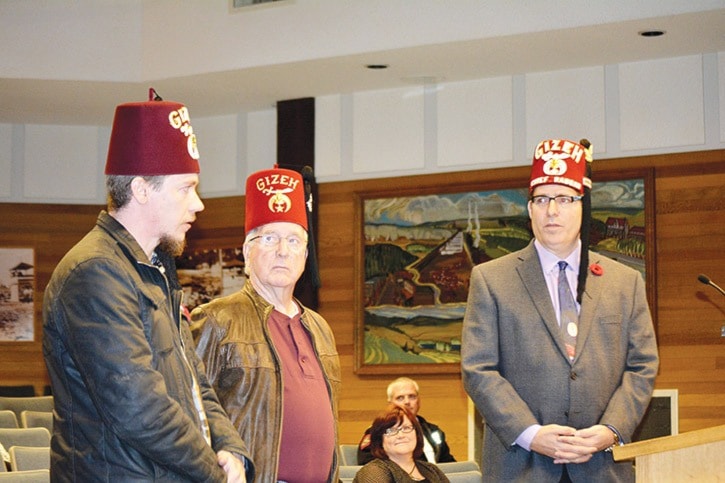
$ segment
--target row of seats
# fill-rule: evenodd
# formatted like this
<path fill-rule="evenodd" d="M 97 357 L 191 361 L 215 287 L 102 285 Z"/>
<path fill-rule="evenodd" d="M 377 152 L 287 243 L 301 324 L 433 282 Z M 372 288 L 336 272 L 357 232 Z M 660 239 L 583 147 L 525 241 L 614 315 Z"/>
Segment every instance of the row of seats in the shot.
<path fill-rule="evenodd" d="M 10 460 L 10 467 L 8 472 L 4 462 L 0 462 L 0 482 L 10 481 L 20 483 L 50 483 L 50 442 L 51 436 L 49 430 L 44 427 L 31 427 L 29 428 L 0 428 L 0 444 L 8 452 Z"/>
<path fill-rule="evenodd" d="M 51 435 L 49 431 L 45 428 L 0 428 L 0 444 L 7 450 L 14 446 L 49 447 Z"/>
<path fill-rule="evenodd" d="M 459 461 L 461 462 L 438 463 L 438 467 L 444 472 L 449 479 L 451 483 L 480 483 L 482 480 L 482 474 L 478 465 L 475 461 Z M 352 482 L 357 472 L 363 466 L 357 465 L 357 445 L 347 444 L 341 444 L 339 447 L 340 468 L 339 475 L 341 481 L 345 483 Z"/>
<path fill-rule="evenodd" d="M 20 473 L 32 472 L 29 478 L 41 478 L 32 481 L 48 481 L 50 434 L 52 431 L 53 396 L 19 397 L 0 397 L 0 442 L 11 454 L 12 471 L 7 473 L 20 477 Z M 464 462 L 442 463 L 438 465 L 447 475 L 452 483 L 476 483 L 482 480 L 480 469 L 474 461 L 462 461 Z M 361 466 L 357 465 L 357 445 L 340 444 L 340 479 L 344 482 L 351 482 Z M 0 481 L 2 481 L 4 466 L 0 464 Z M 12 481 L 27 481 L 19 479 Z"/>
<path fill-rule="evenodd" d="M 6 471 L 5 463 L 0 463 L 0 482 L 29 483 L 50 483 L 50 442 L 52 426 L 53 397 L 49 395 L 24 397 L 19 395 L 15 396 L 0 396 L 0 443 L 10 455 L 10 471 Z"/>
<path fill-rule="evenodd" d="M 49 447 L 53 424 L 53 396 L 13 397 L 0 396 L 0 442 L 8 453 L 13 446 L 22 447 Z M 43 468 L 49 468 L 49 456 L 44 459 L 48 462 Z M 49 455 L 49 448 L 45 454 Z"/>
<path fill-rule="evenodd" d="M 22 411 L 52 412 L 54 407 L 53 396 L 16 397 L 12 397 L 0 396 L 0 410 L 9 410 L 14 412 L 19 422 L 20 421 Z"/>
<path fill-rule="evenodd" d="M 52 412 L 48 411 L 37 411 L 25 410 L 20 413 L 20 422 L 13 411 L 7 410 L 0 410 L 0 428 L 27 428 L 42 427 L 48 429 L 49 432 L 52 432 L 53 418 Z"/>

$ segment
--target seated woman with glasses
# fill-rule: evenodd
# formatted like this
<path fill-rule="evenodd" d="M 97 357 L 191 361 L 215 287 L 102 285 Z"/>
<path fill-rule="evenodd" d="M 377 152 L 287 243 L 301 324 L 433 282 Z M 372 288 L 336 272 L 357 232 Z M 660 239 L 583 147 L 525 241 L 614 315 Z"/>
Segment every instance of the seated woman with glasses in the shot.
<path fill-rule="evenodd" d="M 375 458 L 360 469 L 354 478 L 353 483 L 404 483 L 415 482 L 448 483 L 448 479 L 444 474 L 435 464 L 420 460 L 423 450 L 423 432 L 415 417 L 405 408 L 392 405 L 386 411 L 374 420 L 371 429 L 371 453 Z"/>

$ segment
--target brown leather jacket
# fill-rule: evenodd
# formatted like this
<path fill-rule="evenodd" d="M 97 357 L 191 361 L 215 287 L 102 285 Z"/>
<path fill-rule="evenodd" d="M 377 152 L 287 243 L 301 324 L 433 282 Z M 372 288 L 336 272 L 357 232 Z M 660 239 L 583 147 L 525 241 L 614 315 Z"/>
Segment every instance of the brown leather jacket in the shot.
<path fill-rule="evenodd" d="M 278 356 L 274 350 L 266 322 L 274 308 L 254 290 L 248 280 L 242 290 L 231 295 L 214 300 L 192 310 L 192 327 L 199 327 L 196 337 L 197 353 L 206 365 L 207 375 L 222 404 L 250 451 L 256 472 L 255 482 L 276 483 L 282 418 L 282 382 Z M 339 359 L 332 330 L 321 315 L 304 307 L 298 302 L 303 311 L 301 318 L 303 324 L 309 332 L 328 385 L 335 421 L 335 447 L 338 447 L 337 420 L 341 375 Z M 337 482 L 337 468 L 339 463 L 335 454 L 328 482 Z"/>

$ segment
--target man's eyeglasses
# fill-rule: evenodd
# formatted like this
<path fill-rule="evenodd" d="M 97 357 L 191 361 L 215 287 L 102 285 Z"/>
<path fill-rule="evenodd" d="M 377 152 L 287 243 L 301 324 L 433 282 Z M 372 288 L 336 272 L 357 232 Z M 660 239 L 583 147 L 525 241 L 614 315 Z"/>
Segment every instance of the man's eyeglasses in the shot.
<path fill-rule="evenodd" d="M 411 425 L 402 425 L 404 426 L 395 427 L 391 427 L 387 429 L 384 433 L 385 436 L 387 436 L 391 437 L 396 435 L 401 432 L 405 434 L 412 432 L 415 428 Z"/>
<path fill-rule="evenodd" d="M 291 235 L 287 237 L 283 237 L 275 233 L 268 233 L 253 237 L 248 240 L 250 242 L 258 240 L 261 245 L 267 248 L 273 248 L 278 246 L 283 238 L 286 241 L 288 249 L 293 252 L 299 253 L 303 251 L 307 248 L 307 241 L 301 237 L 295 235 Z"/>
<path fill-rule="evenodd" d="M 531 203 L 536 206 L 544 207 L 549 205 L 551 201 L 555 201 L 558 206 L 567 206 L 571 205 L 575 202 L 582 200 L 584 196 L 575 196 L 561 195 L 553 196 L 541 195 L 537 195 L 530 198 Z"/>

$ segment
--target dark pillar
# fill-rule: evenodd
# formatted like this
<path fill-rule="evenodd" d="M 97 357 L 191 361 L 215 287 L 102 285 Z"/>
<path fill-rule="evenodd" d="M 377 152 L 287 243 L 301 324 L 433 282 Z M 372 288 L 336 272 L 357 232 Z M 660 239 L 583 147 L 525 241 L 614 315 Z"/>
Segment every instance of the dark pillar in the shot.
<path fill-rule="evenodd" d="M 315 98 L 296 99 L 277 102 L 277 163 L 281 168 L 292 169 L 302 173 L 305 184 L 306 198 L 312 197 L 312 211 L 308 203 L 309 252 L 304 273 L 296 285 L 295 296 L 306 306 L 314 310 L 318 310 L 318 289 L 320 284 L 317 260 L 316 244 L 317 236 L 317 188 L 314 178 Z"/>

